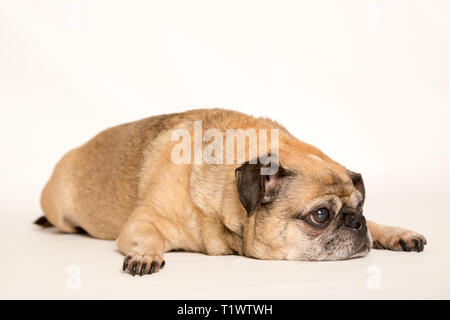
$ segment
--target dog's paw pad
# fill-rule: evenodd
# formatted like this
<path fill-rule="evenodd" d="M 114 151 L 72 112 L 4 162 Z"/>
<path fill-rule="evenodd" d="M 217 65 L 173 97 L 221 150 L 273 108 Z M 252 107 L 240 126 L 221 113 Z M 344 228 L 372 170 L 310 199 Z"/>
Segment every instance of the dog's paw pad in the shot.
<path fill-rule="evenodd" d="M 127 272 L 134 276 L 137 274 L 141 276 L 145 274 L 151 274 L 155 273 L 164 268 L 165 262 L 160 255 L 150 255 L 144 254 L 146 255 L 127 255 L 124 259 L 122 268 L 124 272 Z"/>

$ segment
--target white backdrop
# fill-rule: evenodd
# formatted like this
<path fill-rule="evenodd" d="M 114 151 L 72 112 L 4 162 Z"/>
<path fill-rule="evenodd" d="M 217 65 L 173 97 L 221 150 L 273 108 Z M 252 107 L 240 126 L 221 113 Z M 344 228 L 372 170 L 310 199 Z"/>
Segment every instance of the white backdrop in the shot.
<path fill-rule="evenodd" d="M 157 114 L 183 111 L 192 108 L 223 107 L 272 118 L 283 124 L 297 137 L 320 148 L 331 157 L 353 170 L 362 172 L 368 189 L 368 215 L 382 221 L 419 227 L 428 222 L 428 233 L 446 231 L 449 209 L 436 203 L 449 195 L 450 129 L 450 2 L 445 0 L 399 1 L 382 0 L 326 1 L 211 1 L 117 1 L 45 0 L 41 1 L 1 0 L 0 5 L 0 134 L 1 150 L 0 165 L 2 214 L 13 213 L 30 221 L 39 215 L 39 194 L 56 162 L 66 151 L 83 143 L 107 127 Z M 393 199 L 391 209 L 386 208 L 385 198 Z M 436 204 L 435 212 L 428 212 L 430 202 Z M 424 209 L 407 212 L 411 207 Z"/>

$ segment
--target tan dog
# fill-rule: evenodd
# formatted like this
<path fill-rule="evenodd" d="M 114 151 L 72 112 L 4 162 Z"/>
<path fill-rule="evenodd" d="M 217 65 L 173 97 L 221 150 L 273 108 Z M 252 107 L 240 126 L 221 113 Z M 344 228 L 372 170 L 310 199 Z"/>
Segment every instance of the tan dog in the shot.
<path fill-rule="evenodd" d="M 408 230 L 366 222 L 362 214 L 365 193 L 362 176 L 344 168 L 317 149 L 296 139 L 277 123 L 265 118 L 256 118 L 233 111 L 215 109 L 190 111 L 179 114 L 157 116 L 111 128 L 101 133 L 84 145 L 66 154 L 57 165 L 51 178 L 42 193 L 41 204 L 46 215 L 35 222 L 41 225 L 53 225 L 66 232 L 73 233 L 82 229 L 92 236 L 101 239 L 117 239 L 118 248 L 126 256 L 122 268 L 134 275 L 156 272 L 164 266 L 163 253 L 176 249 L 215 255 L 237 254 L 260 259 L 287 260 L 339 260 L 367 255 L 371 247 L 395 250 L 422 251 L 426 241 L 423 236 Z M 241 163 L 207 163 L 194 160 L 194 164 L 174 162 L 174 152 L 181 141 L 174 139 L 174 132 L 187 132 L 195 137 L 194 120 L 203 124 L 201 135 L 211 129 L 222 131 L 229 129 L 278 131 L 276 140 L 272 135 L 268 144 L 272 153 L 277 142 L 279 154 L 264 152 L 260 138 L 257 143 L 258 157 L 252 158 L 249 151 Z M 269 166 L 266 159 L 274 156 L 279 160 L 275 171 L 263 173 Z M 183 155 L 185 160 L 198 155 L 194 139 L 187 144 L 195 152 Z M 214 156 L 230 151 L 218 144 Z M 245 139 L 245 150 L 252 148 L 250 139 Z M 210 146 L 204 139 L 199 147 Z M 231 155 L 239 156 L 233 145 Z"/>

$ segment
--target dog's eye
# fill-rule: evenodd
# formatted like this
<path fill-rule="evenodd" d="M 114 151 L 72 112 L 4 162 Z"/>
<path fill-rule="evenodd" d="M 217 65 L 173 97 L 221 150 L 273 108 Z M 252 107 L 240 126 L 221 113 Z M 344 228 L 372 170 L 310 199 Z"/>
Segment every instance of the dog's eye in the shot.
<path fill-rule="evenodd" d="M 319 226 L 323 226 L 327 224 L 331 219 L 332 216 L 327 208 L 322 208 L 312 211 L 309 215 L 310 221 L 316 225 Z"/>

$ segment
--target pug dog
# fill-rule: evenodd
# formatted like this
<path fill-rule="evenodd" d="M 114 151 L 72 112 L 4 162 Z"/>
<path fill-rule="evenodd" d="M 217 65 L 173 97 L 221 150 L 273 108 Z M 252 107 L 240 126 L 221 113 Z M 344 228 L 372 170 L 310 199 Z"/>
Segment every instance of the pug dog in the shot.
<path fill-rule="evenodd" d="M 124 272 L 134 275 L 154 274 L 165 266 L 164 252 L 179 250 L 215 255 L 228 255 L 235 254 L 265 260 L 339 260 L 363 257 L 373 248 L 400 251 L 422 251 L 427 240 L 421 235 L 406 229 L 382 225 L 366 220 L 363 214 L 365 188 L 361 175 L 345 168 L 314 147 L 297 139 L 278 123 L 266 118 L 257 118 L 234 111 L 219 109 L 206 109 L 152 117 L 105 130 L 84 145 L 69 152 L 59 161 L 41 195 L 41 205 L 45 215 L 35 222 L 44 227 L 54 226 L 65 232 L 72 233 L 83 231 L 96 238 L 116 240 L 117 246 L 125 257 L 121 265 Z M 239 140 L 235 132 L 245 133 L 240 146 L 232 143 Z"/>

